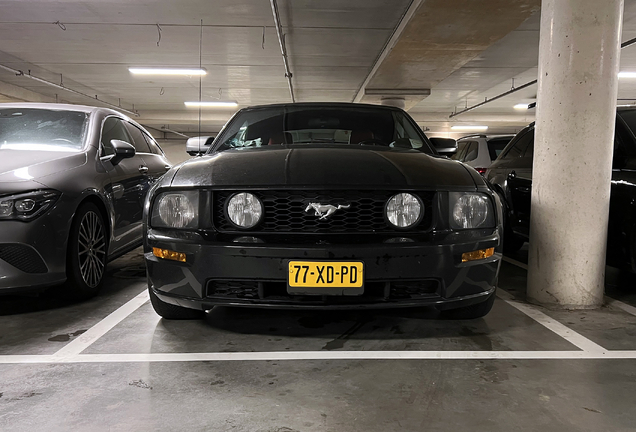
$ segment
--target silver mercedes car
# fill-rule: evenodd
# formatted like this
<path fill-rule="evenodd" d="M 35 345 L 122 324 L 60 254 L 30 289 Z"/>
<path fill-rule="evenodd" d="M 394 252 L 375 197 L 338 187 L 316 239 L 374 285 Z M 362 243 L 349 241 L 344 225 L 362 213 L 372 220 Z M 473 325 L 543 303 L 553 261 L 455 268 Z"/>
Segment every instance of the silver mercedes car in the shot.
<path fill-rule="evenodd" d="M 142 218 L 144 199 L 148 190 L 171 166 L 160 147 L 148 132 L 136 122 L 114 110 L 95 107 L 74 105 L 21 103 L 17 104 L 0 104 L 0 294 L 23 292 L 66 283 L 62 291 L 70 297 L 86 298 L 96 294 L 101 287 L 107 262 L 139 246 L 142 241 Z"/>

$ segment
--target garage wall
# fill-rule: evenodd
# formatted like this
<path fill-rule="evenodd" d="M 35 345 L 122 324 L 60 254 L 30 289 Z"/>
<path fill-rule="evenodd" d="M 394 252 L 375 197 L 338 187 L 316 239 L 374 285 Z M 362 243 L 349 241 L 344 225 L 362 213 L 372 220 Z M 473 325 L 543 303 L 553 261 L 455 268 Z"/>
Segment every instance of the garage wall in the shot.
<path fill-rule="evenodd" d="M 162 140 L 158 139 L 157 141 L 166 154 L 169 161 L 173 164 L 178 164 L 192 157 L 185 152 L 186 144 L 186 140 Z"/>

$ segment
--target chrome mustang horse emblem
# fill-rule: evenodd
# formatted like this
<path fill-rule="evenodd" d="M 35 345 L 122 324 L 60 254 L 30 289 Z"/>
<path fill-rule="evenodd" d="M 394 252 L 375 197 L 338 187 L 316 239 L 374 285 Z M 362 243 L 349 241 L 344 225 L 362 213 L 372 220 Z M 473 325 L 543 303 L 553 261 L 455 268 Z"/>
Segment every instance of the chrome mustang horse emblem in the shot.
<path fill-rule="evenodd" d="M 324 205 L 320 203 L 309 203 L 304 212 L 308 212 L 313 209 L 315 216 L 319 216 L 319 220 L 324 220 L 330 216 L 338 210 L 342 209 L 346 209 L 350 207 L 350 205 L 340 205 L 336 206 L 332 205 Z"/>

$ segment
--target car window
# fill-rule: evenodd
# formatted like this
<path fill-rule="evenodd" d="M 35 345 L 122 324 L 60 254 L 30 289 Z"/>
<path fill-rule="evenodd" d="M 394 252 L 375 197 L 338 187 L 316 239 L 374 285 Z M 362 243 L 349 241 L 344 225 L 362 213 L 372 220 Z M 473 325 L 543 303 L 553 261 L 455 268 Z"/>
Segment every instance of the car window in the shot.
<path fill-rule="evenodd" d="M 417 132 L 415 130 L 413 126 L 405 117 L 401 112 L 393 112 L 395 123 L 395 130 L 396 134 L 393 141 L 394 141 L 390 146 L 395 148 L 397 143 L 406 142 L 410 143 L 411 148 L 419 149 L 423 147 L 424 143 Z M 401 139 L 405 141 L 397 141 Z"/>
<path fill-rule="evenodd" d="M 102 147 L 102 156 L 114 155 L 114 151 L 112 147 L 111 140 L 115 139 L 127 142 L 132 144 L 132 140 L 125 128 L 121 120 L 115 117 L 108 117 L 105 121 L 102 127 L 101 141 Z"/>
<path fill-rule="evenodd" d="M 628 127 L 631 131 L 634 136 L 636 136 L 636 110 L 622 110 L 618 113 Z"/>
<path fill-rule="evenodd" d="M 125 126 L 132 138 L 132 143 L 135 148 L 137 153 L 151 153 L 149 146 L 146 141 L 141 130 L 134 125 L 128 122 L 124 122 Z"/>
<path fill-rule="evenodd" d="M 494 138 L 487 141 L 487 144 L 490 158 L 493 162 L 501 154 L 506 146 L 510 142 L 510 138 Z"/>
<path fill-rule="evenodd" d="M 535 129 L 533 128 L 524 136 L 524 140 L 529 143 L 528 144 L 525 149 L 521 157 L 528 158 L 533 158 L 534 147 Z"/>
<path fill-rule="evenodd" d="M 468 146 L 466 150 L 466 153 L 461 160 L 464 162 L 468 162 L 476 159 L 478 155 L 478 143 L 474 141 L 470 141 Z"/>
<path fill-rule="evenodd" d="M 163 151 L 156 141 L 151 137 L 145 133 L 143 133 L 144 138 L 145 138 L 147 143 L 150 148 L 151 152 L 154 154 L 163 155 L 161 156 L 165 155 Z"/>
<path fill-rule="evenodd" d="M 623 147 L 622 152 L 623 150 L 628 157 L 636 157 L 636 144 L 635 140 L 636 136 L 636 110 L 630 110 L 628 111 L 621 111 L 619 114 L 623 121 L 621 123 L 617 117 L 616 131 L 617 135 L 621 132 L 621 144 Z"/>
<path fill-rule="evenodd" d="M 468 146 L 469 142 L 465 141 L 459 141 L 458 144 L 458 150 L 451 157 L 451 159 L 455 160 L 462 161 L 462 157 L 465 153 L 465 151 Z"/>
<path fill-rule="evenodd" d="M 615 134 L 613 156 L 613 167 L 619 169 L 624 167 L 628 159 L 635 158 L 636 156 L 636 148 L 634 140 L 634 135 L 630 131 L 625 121 L 621 121 L 622 113 L 621 116 L 617 116 L 615 128 Z"/>
<path fill-rule="evenodd" d="M 528 145 L 533 141 L 534 137 L 534 128 L 531 129 L 522 134 L 518 134 L 508 145 L 504 151 L 501 156 L 502 160 L 506 160 L 518 158 L 523 156 Z"/>
<path fill-rule="evenodd" d="M 236 148 L 289 144 L 360 145 L 415 148 L 430 154 L 434 152 L 423 135 L 409 118 L 402 112 L 382 108 L 360 107 L 320 106 L 270 107 L 240 111 L 230 122 L 218 138 L 215 150 L 221 151 Z"/>
<path fill-rule="evenodd" d="M 0 149 L 48 151 L 80 151 L 83 146 L 88 115 L 84 112 L 26 108 L 2 108 L 0 112 Z"/>

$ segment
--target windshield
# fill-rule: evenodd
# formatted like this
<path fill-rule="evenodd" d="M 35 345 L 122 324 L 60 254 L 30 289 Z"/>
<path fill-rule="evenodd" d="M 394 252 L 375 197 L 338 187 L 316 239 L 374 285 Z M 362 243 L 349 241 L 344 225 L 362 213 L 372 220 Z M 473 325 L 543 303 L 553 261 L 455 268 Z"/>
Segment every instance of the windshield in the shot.
<path fill-rule="evenodd" d="M 23 108 L 5 108 L 0 110 L 0 149 L 27 150 L 52 151 L 78 151 L 82 148 L 85 130 L 85 125 L 88 115 L 82 112 L 72 111 L 60 111 L 43 109 Z"/>
<path fill-rule="evenodd" d="M 364 145 L 418 149 L 427 153 L 433 153 L 429 146 L 417 131 L 417 126 L 401 112 L 386 109 L 329 107 L 277 107 L 248 110 L 238 113 L 222 133 L 215 149 L 222 151 L 233 148 L 257 147 L 292 144 Z"/>
<path fill-rule="evenodd" d="M 493 161 L 497 159 L 497 158 L 502 152 L 511 139 L 509 136 L 504 138 L 496 138 L 488 140 L 488 147 L 490 158 Z"/>

